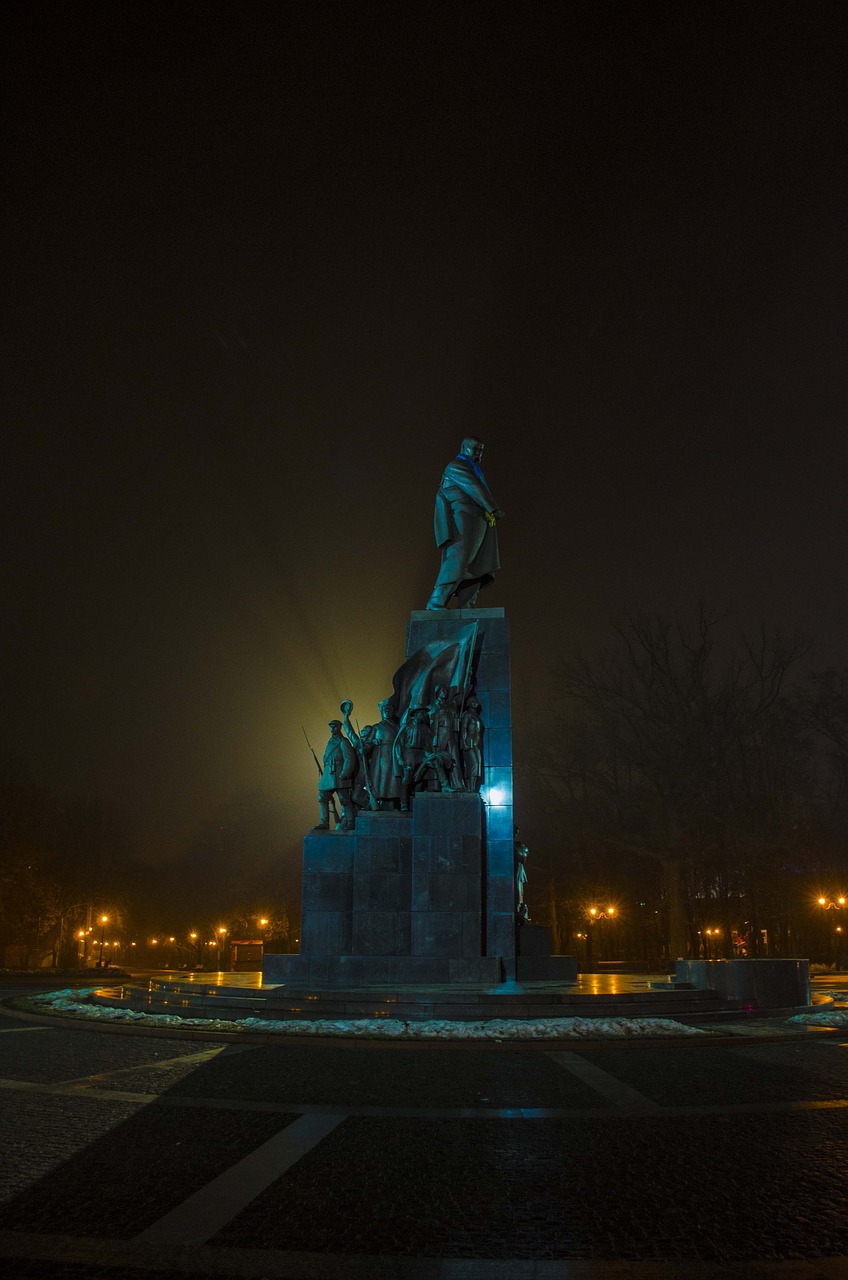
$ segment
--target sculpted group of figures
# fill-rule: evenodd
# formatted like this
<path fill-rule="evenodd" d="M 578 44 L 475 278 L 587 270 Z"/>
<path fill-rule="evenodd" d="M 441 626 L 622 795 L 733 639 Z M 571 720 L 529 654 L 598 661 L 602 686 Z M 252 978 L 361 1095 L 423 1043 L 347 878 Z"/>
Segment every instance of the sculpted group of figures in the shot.
<path fill-rule="evenodd" d="M 353 705 L 349 700 L 340 705 L 344 720 L 329 721 L 331 735 L 324 753 L 319 782 L 319 821 L 316 829 L 329 829 L 332 808 L 339 831 L 352 831 L 358 809 L 409 811 L 411 795 L 418 790 L 457 792 L 479 790 L 483 774 L 482 753 L 483 725 L 480 716 L 480 703 L 472 693 L 463 700 L 461 692 L 439 686 L 432 706 L 412 706 L 401 725 L 394 719 L 392 698 L 380 702 L 381 721 L 356 731 L 349 720 Z M 341 815 L 336 811 L 335 796 L 341 807 Z"/>
<path fill-rule="evenodd" d="M 377 724 L 354 729 L 350 717 L 354 705 L 348 699 L 341 704 L 342 719 L 329 721 L 331 733 L 321 764 L 312 752 L 319 774 L 319 830 L 329 830 L 331 811 L 339 832 L 353 831 L 358 810 L 407 812 L 414 791 L 479 791 L 483 775 L 483 727 L 479 700 L 469 690 L 468 669 L 462 688 L 436 685 L 432 705 L 409 705 L 398 722 L 394 697 L 379 703 L 381 719 Z M 496 523 L 505 515 L 490 491 L 481 466 L 484 444 L 477 437 L 463 439 L 459 454 L 445 467 L 436 496 L 434 519 L 435 540 L 441 554 L 441 567 L 426 609 L 443 610 L 453 600 L 463 609 L 474 608 L 480 590 L 493 582 L 499 563 Z M 525 898 L 528 849 L 514 827 L 516 921 L 520 925 L 531 923 Z"/>

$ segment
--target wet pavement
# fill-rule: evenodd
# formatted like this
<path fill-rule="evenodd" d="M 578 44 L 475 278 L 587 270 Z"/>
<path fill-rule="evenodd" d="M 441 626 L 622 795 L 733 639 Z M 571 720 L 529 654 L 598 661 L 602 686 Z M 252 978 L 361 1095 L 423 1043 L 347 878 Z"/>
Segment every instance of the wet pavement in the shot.
<path fill-rule="evenodd" d="M 385 1280 L 588 1280 L 606 1276 L 650 1280 L 746 1275 L 801 1280 L 848 1275 L 848 1033 L 783 1041 L 759 1024 L 760 1037 L 581 1046 L 573 1041 L 547 1051 L 413 1045 L 239 1044 L 24 1021 L 5 1008 L 0 1017 L 0 1276 L 87 1280 L 176 1276 L 329 1277 L 366 1276 Z"/>

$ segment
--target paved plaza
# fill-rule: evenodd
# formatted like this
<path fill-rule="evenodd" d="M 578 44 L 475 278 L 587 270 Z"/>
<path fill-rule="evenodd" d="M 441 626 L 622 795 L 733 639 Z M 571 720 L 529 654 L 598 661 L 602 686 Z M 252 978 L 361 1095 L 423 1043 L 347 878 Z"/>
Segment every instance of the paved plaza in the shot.
<path fill-rule="evenodd" d="M 24 1019 L 5 1006 L 0 1020 L 0 1276 L 90 1280 L 117 1277 L 373 1277 L 378 1280 L 580 1280 L 606 1276 L 643 1280 L 731 1276 L 848 1277 L 848 1036 L 812 1031 L 784 1039 L 777 1025 L 751 1023 L 751 1034 L 676 1041 L 532 1048 L 438 1044 L 248 1043 Z"/>

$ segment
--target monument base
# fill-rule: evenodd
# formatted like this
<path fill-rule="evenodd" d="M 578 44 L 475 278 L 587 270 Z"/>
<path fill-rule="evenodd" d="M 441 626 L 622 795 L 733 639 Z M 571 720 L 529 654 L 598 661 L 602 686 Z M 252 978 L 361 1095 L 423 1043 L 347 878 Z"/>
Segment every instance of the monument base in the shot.
<path fill-rule="evenodd" d="M 547 927 L 528 923 L 518 926 L 516 945 L 516 981 L 535 982 L 555 981 L 565 983 L 576 983 L 578 971 L 577 957 L 551 954 L 551 930 Z"/>
<path fill-rule="evenodd" d="M 311 988 L 425 984 L 496 984 L 506 977 L 503 956 L 486 954 L 484 886 L 485 842 L 483 802 L 477 793 L 419 793 L 413 797 L 412 812 L 362 812 L 353 832 L 314 830 L 304 840 L 303 916 L 300 955 L 266 955 L 263 959 L 263 984 L 282 983 Z"/>
<path fill-rule="evenodd" d="M 497 957 L 462 957 L 451 959 L 414 956 L 366 956 L 346 955 L 313 960 L 302 955 L 266 955 L 263 960 L 263 986 L 277 983 L 306 988 L 328 987 L 341 989 L 358 987 L 460 984 L 494 986 L 501 981 L 501 968 Z"/>

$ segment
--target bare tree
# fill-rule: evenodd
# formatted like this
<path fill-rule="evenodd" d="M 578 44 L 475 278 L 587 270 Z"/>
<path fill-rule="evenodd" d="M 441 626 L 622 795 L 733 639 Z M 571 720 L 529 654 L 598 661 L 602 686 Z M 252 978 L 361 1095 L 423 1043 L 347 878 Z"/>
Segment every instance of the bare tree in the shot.
<path fill-rule="evenodd" d="M 788 642 L 764 627 L 757 638 L 728 645 L 719 632 L 723 619 L 701 607 L 688 627 L 682 620 L 632 614 L 614 628 L 615 644 L 601 659 L 563 661 L 555 674 L 555 694 L 560 708 L 556 744 L 545 769 L 552 786 L 560 788 L 570 817 L 585 838 L 590 836 L 621 852 L 654 858 L 662 865 L 670 956 L 684 956 L 692 950 L 691 880 L 709 852 L 712 878 L 721 872 L 714 854 L 723 849 L 726 870 L 737 864 L 742 844 L 748 852 L 783 829 L 792 798 L 785 789 L 797 759 L 786 757 L 792 733 L 781 697 L 787 674 L 806 649 L 801 641 Z"/>

